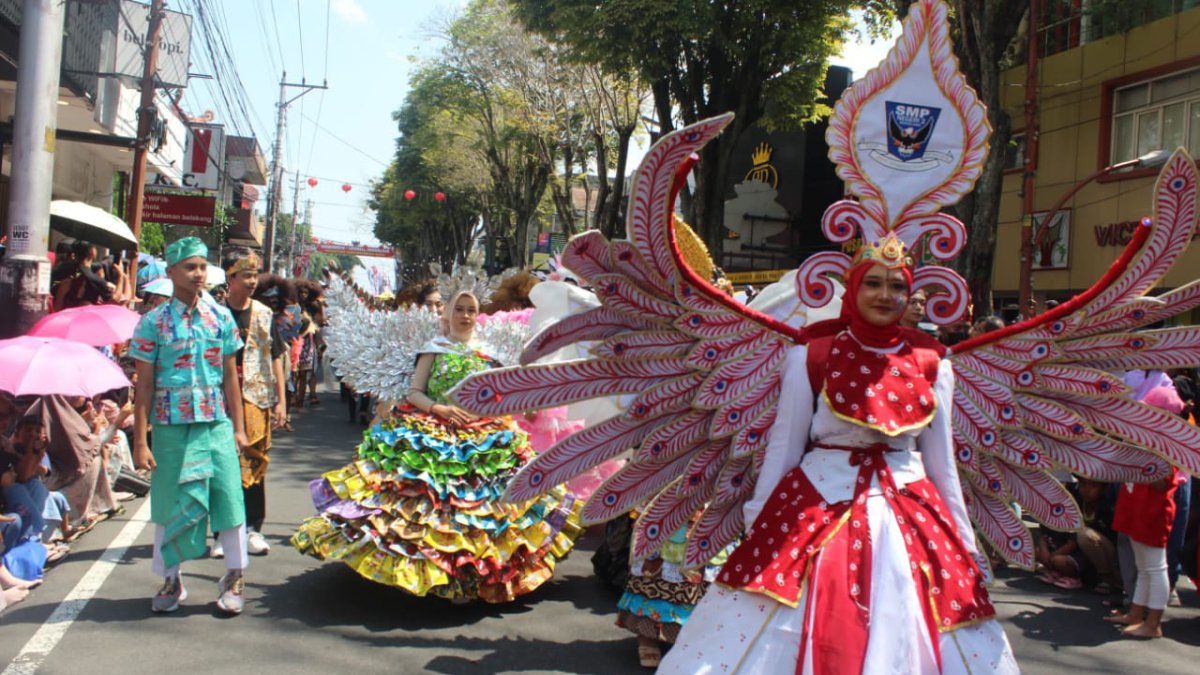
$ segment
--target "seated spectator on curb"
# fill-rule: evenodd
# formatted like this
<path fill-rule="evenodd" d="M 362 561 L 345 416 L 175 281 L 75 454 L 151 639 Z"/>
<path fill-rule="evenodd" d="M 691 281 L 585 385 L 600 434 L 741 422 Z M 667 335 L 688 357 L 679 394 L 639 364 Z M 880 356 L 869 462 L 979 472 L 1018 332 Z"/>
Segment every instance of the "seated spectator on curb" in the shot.
<path fill-rule="evenodd" d="M 86 397 L 68 397 L 53 395 L 42 398 L 38 405 L 49 436 L 48 453 L 52 471 L 47 478 L 47 487 L 63 491 L 76 520 L 72 524 L 72 539 L 89 530 L 100 521 L 117 514 L 119 507 L 113 495 L 104 467 L 102 448 L 108 439 L 101 438 L 85 418 L 90 402 Z"/>
<path fill-rule="evenodd" d="M 1043 526 L 1039 529 L 1039 541 L 1035 556 L 1042 571 L 1038 578 L 1061 588 L 1072 590 L 1088 585 L 1103 593 L 1108 593 L 1119 586 L 1116 546 L 1116 534 L 1111 527 L 1113 516 L 1113 500 L 1109 498 L 1108 486 L 1104 483 L 1081 477 L 1066 486 L 1079 504 L 1085 526 L 1076 533 L 1057 532 Z"/>
<path fill-rule="evenodd" d="M 58 538 L 66 538 L 69 534 L 68 527 L 70 508 L 63 493 L 48 490 L 43 483 L 43 478 L 48 472 L 45 452 L 47 440 L 40 415 L 27 413 L 19 422 L 15 432 L 8 443 L 9 451 L 7 457 L 16 468 L 15 482 L 4 487 L 5 500 L 24 517 L 31 537 L 50 542 Z M 67 553 L 66 546 L 51 546 L 48 555 L 48 562 L 55 562 Z"/>
<path fill-rule="evenodd" d="M 123 468 L 130 472 L 134 470 L 132 454 L 127 435 L 133 426 L 133 407 L 129 399 L 127 391 L 112 391 L 103 394 L 97 398 L 97 411 L 95 417 L 95 422 L 99 428 L 101 437 L 110 439 L 103 447 L 102 455 L 105 461 L 105 470 L 108 475 L 110 485 L 115 485 Z M 122 495 L 117 495 L 119 500 Z M 118 400 L 124 398 L 123 402 Z"/>
<path fill-rule="evenodd" d="M 1119 587 L 1120 583 L 1116 544 L 1117 534 L 1112 528 L 1117 487 L 1087 478 L 1079 477 L 1076 486 L 1075 494 L 1085 526 L 1077 533 L 1077 540 L 1082 556 L 1082 579 L 1099 593 L 1111 593 Z"/>

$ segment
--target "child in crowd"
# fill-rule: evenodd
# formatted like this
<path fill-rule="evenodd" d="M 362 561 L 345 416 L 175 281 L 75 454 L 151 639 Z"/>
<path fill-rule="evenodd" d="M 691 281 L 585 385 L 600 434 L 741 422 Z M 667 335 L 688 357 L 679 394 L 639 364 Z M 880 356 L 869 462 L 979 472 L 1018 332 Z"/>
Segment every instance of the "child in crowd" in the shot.
<path fill-rule="evenodd" d="M 1043 572 L 1038 578 L 1057 587 L 1072 590 L 1088 585 L 1103 593 L 1110 593 L 1118 584 L 1117 571 L 1116 534 L 1112 529 L 1113 515 L 1113 500 L 1109 498 L 1107 484 L 1080 477 L 1066 486 L 1079 504 L 1085 526 L 1076 533 L 1062 533 L 1041 526 L 1035 556 Z"/>
<path fill-rule="evenodd" d="M 1114 610 L 1105 620 L 1124 626 L 1121 631 L 1125 635 L 1146 638 L 1158 638 L 1162 636 L 1161 622 L 1169 594 L 1166 548 L 1176 509 L 1174 498 L 1182 473 L 1173 467 L 1171 476 L 1149 484 L 1127 484 L 1121 488 L 1117 502 L 1113 529 L 1126 535 L 1131 540 L 1137 571 L 1136 584 L 1129 611 Z M 1176 414 L 1183 409 L 1183 403 L 1172 386 L 1158 386 L 1147 393 L 1142 402 Z"/>

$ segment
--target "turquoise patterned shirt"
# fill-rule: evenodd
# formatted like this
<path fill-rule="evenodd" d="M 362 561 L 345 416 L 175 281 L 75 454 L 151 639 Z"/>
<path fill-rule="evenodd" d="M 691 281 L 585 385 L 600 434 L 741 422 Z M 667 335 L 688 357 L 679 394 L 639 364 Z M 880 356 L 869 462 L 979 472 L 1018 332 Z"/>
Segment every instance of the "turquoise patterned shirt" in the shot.
<path fill-rule="evenodd" d="M 142 317 L 135 330 L 131 343 L 130 356 L 154 365 L 155 382 L 152 421 L 157 424 L 185 424 L 217 421 L 227 419 L 223 388 L 223 362 L 225 357 L 236 354 L 243 345 L 235 322 L 228 310 L 202 297 L 190 308 L 173 296 L 170 301 L 155 308 Z"/>

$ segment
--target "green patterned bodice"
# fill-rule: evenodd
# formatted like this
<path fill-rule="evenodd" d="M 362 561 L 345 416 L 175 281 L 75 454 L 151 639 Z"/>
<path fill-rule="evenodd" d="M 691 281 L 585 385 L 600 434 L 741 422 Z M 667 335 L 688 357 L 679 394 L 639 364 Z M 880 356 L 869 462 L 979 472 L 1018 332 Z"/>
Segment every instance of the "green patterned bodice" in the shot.
<path fill-rule="evenodd" d="M 489 360 L 476 353 L 469 347 L 465 345 L 455 347 L 453 351 L 437 354 L 434 363 L 427 386 L 427 396 L 439 403 L 448 403 L 445 394 L 469 375 L 489 368 Z"/>

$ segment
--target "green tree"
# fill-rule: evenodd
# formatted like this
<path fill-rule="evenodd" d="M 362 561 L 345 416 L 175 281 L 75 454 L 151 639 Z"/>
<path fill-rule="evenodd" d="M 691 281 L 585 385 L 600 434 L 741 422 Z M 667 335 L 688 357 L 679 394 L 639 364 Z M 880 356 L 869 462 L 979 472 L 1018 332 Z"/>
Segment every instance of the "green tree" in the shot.
<path fill-rule="evenodd" d="M 459 111 L 466 92 L 459 81 L 440 67 L 429 67 L 418 72 L 402 108 L 394 114 L 400 134 L 394 159 L 382 177 L 372 185 L 370 205 L 376 212 L 375 236 L 399 249 L 406 263 L 426 263 L 435 261 L 450 265 L 463 262 L 471 252 L 474 230 L 488 204 L 486 197 L 491 184 L 486 161 L 479 147 L 480 141 L 473 125 L 460 123 Z M 409 200 L 405 193 L 411 189 L 417 195 Z M 440 203 L 434 196 L 438 191 L 445 196 Z"/>
<path fill-rule="evenodd" d="M 568 46 L 579 61 L 600 65 L 609 74 L 634 73 L 650 85 L 660 133 L 732 110 L 738 114 L 728 131 L 702 149 L 694 194 L 683 196 L 688 218 L 714 250 L 720 250 L 723 232 L 723 210 L 733 150 L 742 132 L 760 122 L 769 128 L 795 127 L 829 112 L 817 102 L 829 58 L 837 54 L 850 27 L 849 9 L 866 6 L 882 18 L 875 26 L 885 26 L 893 11 L 891 3 L 844 0 L 742 0 L 736 3 L 707 0 L 511 0 L 519 18 L 527 27 Z"/>
<path fill-rule="evenodd" d="M 356 267 L 364 266 L 360 258 L 353 255 L 330 254 L 315 252 L 310 255 L 305 272 L 306 279 L 321 280 L 325 269 L 330 268 L 350 272 Z"/>
<path fill-rule="evenodd" d="M 143 223 L 140 230 L 139 237 L 139 251 L 157 256 L 160 256 L 164 254 L 166 243 L 163 226 L 157 223 Z"/>
<path fill-rule="evenodd" d="M 1012 122 L 1002 105 L 1002 72 L 1013 64 L 1012 56 L 1022 20 L 1028 11 L 1029 0 L 954 0 L 952 7 L 956 53 L 966 78 L 988 109 L 988 118 L 993 130 L 990 151 L 975 187 L 955 208 L 956 214 L 970 228 L 968 242 L 963 252 L 955 262 L 955 267 L 970 284 L 976 317 L 993 314 L 992 281 L 1001 195 L 1003 188 L 1005 149 L 1012 136 Z"/>

